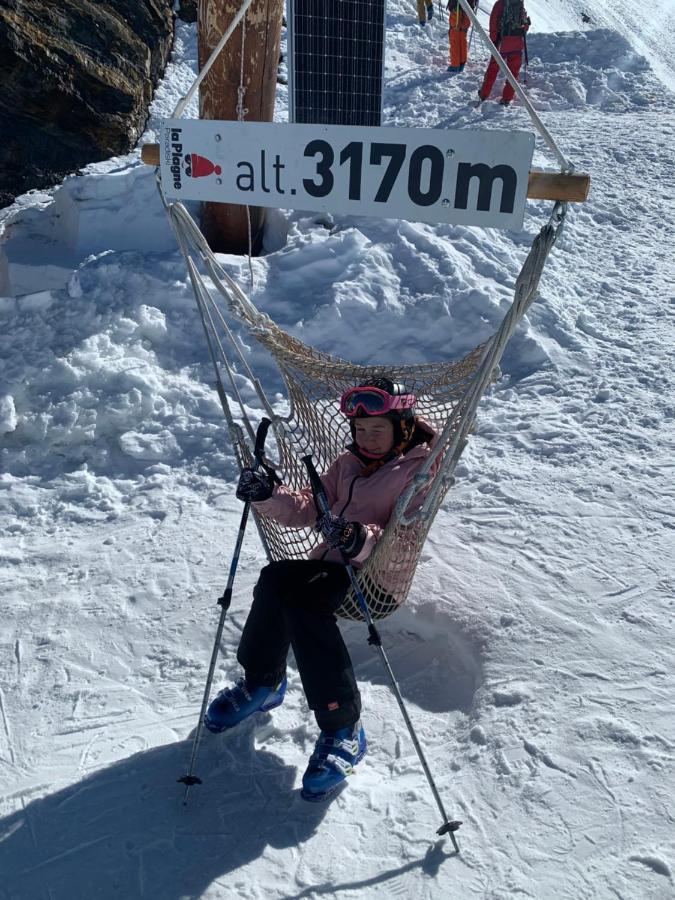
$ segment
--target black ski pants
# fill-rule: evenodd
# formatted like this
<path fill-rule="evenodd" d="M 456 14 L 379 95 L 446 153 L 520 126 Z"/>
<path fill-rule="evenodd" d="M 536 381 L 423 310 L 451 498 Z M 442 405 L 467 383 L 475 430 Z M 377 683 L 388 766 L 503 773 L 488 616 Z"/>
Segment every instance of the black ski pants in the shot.
<path fill-rule="evenodd" d="M 361 701 L 350 657 L 337 623 L 335 612 L 342 602 L 349 588 L 349 577 L 344 566 L 338 563 L 315 560 L 282 560 L 273 562 L 263 568 L 253 592 L 253 600 L 238 648 L 237 659 L 244 669 L 248 684 L 256 686 L 276 686 L 285 676 L 288 650 L 292 647 L 309 707 L 313 710 L 321 730 L 334 731 L 355 723 L 360 717 Z"/>

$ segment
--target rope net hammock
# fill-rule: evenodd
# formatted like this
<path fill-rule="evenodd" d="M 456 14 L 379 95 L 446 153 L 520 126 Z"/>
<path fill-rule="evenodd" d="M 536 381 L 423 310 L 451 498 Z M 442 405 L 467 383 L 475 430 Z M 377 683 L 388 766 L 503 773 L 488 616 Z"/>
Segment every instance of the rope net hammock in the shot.
<path fill-rule="evenodd" d="M 165 204 L 187 264 L 216 374 L 216 383 L 239 466 L 251 465 L 254 429 L 236 384 L 235 359 L 250 379 L 275 432 L 277 457 L 273 464 L 283 482 L 293 490 L 307 485 L 307 473 L 301 458 L 311 452 L 317 469 L 323 472 L 351 440 L 348 422 L 339 409 L 340 396 L 347 388 L 384 375 L 403 384 L 417 396 L 416 413 L 432 424 L 440 437 L 431 454 L 399 501 L 385 530 L 368 560 L 356 574 L 374 620 L 384 618 L 405 601 L 427 533 L 442 501 L 454 480 L 453 473 L 471 429 L 479 399 L 498 374 L 498 363 L 513 331 L 535 298 L 545 261 L 561 230 L 565 214 L 565 204 L 556 204 L 550 219 L 536 237 L 516 282 L 513 303 L 493 337 L 456 361 L 413 365 L 358 365 L 308 346 L 276 325 L 269 317 L 259 311 L 217 260 L 184 206 L 180 202 Z M 227 318 L 233 316 L 272 357 L 284 382 L 291 410 L 285 416 L 273 410 L 229 326 Z M 254 510 L 254 517 L 269 560 L 305 558 L 321 538 L 312 528 L 287 528 Z M 351 589 L 337 615 L 356 620 L 364 618 Z M 223 371 L 230 386 L 230 397 L 223 386 Z"/>
<path fill-rule="evenodd" d="M 299 490 L 307 485 L 307 472 L 301 457 L 311 454 L 318 471 L 325 471 L 351 440 L 349 425 L 339 408 L 340 396 L 347 388 L 384 376 L 401 383 L 417 396 L 416 413 L 431 423 L 439 437 L 426 461 L 398 501 L 393 514 L 369 558 L 356 574 L 373 620 L 386 617 L 406 600 L 426 536 L 436 513 L 454 479 L 453 474 L 473 424 L 478 403 L 491 382 L 498 376 L 498 365 L 510 337 L 537 295 L 539 280 L 547 258 L 562 229 L 568 204 L 556 201 L 548 222 L 536 236 L 516 282 L 513 301 L 495 335 L 459 360 L 415 365 L 358 365 L 308 346 L 276 325 L 266 314 L 260 312 L 218 261 L 182 202 L 167 202 L 157 173 L 159 192 L 187 264 L 216 377 L 216 385 L 239 466 L 252 465 L 253 425 L 237 386 L 236 375 L 247 375 L 271 424 L 276 441 L 275 470 L 289 488 Z M 275 413 L 227 321 L 233 317 L 272 356 L 285 385 L 290 410 L 285 416 Z M 321 539 L 312 528 L 290 529 L 254 509 L 254 516 L 267 557 L 272 560 L 305 558 Z M 185 97 L 179 103 L 173 116 L 179 116 L 252 2 L 246 0 Z M 513 85 L 540 133 L 559 160 L 564 172 L 573 169 L 561 154 L 518 84 Z M 513 78 L 465 0 L 458 0 L 508 78 Z M 337 614 L 345 618 L 363 620 L 359 604 L 351 588 Z M 229 395 L 223 383 L 223 373 L 229 385 Z"/>

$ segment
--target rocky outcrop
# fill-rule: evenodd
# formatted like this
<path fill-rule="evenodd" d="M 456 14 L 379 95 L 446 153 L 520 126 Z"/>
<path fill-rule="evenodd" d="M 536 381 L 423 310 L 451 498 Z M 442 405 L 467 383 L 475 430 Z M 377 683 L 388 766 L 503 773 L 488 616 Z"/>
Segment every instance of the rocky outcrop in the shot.
<path fill-rule="evenodd" d="M 198 19 L 198 9 L 197 0 L 179 0 L 179 5 L 177 14 L 179 18 L 188 23 L 195 23 Z"/>
<path fill-rule="evenodd" d="M 17 196 L 31 189 L 49 187 L 84 165 L 130 151 L 142 132 L 152 94 L 169 58 L 173 33 L 173 0 L 5 0 L 1 0 L 0 17 L 0 207 L 8 205 Z"/>

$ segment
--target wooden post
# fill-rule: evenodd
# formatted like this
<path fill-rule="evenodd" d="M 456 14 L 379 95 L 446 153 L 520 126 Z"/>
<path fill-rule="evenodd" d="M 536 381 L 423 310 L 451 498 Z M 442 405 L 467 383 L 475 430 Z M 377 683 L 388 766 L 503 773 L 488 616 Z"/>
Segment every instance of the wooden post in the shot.
<path fill-rule="evenodd" d="M 284 0 L 254 0 L 245 16 L 245 39 L 243 55 L 243 103 L 246 121 L 273 121 Z M 242 30 L 241 23 L 234 32 L 200 86 L 199 101 L 199 118 L 229 121 L 238 119 L 238 94 L 241 78 Z M 248 253 L 250 241 L 246 206 L 204 202 L 202 206 L 202 230 L 212 250 L 219 252 L 242 254 Z M 242 5 L 240 0 L 198 0 L 198 62 L 200 71 Z M 265 210 L 258 207 L 250 207 L 252 251 L 256 254 L 261 249 Z"/>

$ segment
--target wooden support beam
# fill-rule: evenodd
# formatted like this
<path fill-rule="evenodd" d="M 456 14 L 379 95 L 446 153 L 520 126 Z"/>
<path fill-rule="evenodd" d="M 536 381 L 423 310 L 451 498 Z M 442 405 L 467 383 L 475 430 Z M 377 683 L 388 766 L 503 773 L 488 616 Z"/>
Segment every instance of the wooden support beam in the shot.
<path fill-rule="evenodd" d="M 160 165 L 160 148 L 159 144 L 148 143 L 141 146 L 141 161 L 148 165 L 156 167 Z"/>
<path fill-rule="evenodd" d="M 528 199 L 541 199 L 572 202 L 583 202 L 587 199 L 590 187 L 590 175 L 583 173 L 562 174 L 562 173 L 532 170 L 529 174 L 527 195 Z"/>
<path fill-rule="evenodd" d="M 534 170 L 529 173 L 527 197 L 533 199 L 557 200 L 571 202 L 583 202 L 587 199 L 590 187 L 590 175 L 582 173 L 563 174 L 556 172 L 547 172 Z M 145 163 L 152 166 L 159 166 L 160 162 L 159 144 L 144 144 L 141 149 L 141 160 Z"/>

